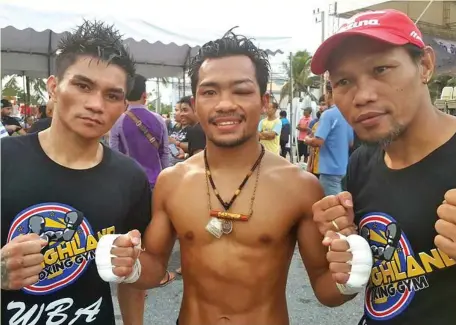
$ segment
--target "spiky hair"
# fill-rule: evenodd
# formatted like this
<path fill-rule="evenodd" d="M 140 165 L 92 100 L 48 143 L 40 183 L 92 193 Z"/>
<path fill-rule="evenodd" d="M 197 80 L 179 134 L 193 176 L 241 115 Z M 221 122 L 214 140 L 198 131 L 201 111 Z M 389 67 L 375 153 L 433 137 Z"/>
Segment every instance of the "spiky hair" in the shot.
<path fill-rule="evenodd" d="M 242 55 L 249 57 L 255 66 L 256 74 L 256 78 L 259 85 L 261 95 L 265 94 L 270 74 L 270 66 L 267 53 L 255 46 L 251 39 L 241 35 L 236 35 L 233 31 L 234 27 L 227 32 L 222 38 L 208 42 L 202 46 L 198 52 L 193 58 L 190 65 L 188 74 L 191 79 L 191 84 L 193 95 L 196 96 L 196 88 L 199 76 L 199 69 L 205 60 L 211 58 L 220 58 L 229 56 Z"/>
<path fill-rule="evenodd" d="M 68 67 L 75 63 L 79 56 L 90 56 L 108 63 L 116 65 L 123 69 L 127 74 L 127 87 L 130 92 L 135 74 L 135 63 L 132 57 L 123 43 L 122 36 L 116 28 L 112 25 L 108 25 L 103 22 L 97 21 L 87 21 L 85 20 L 82 25 L 78 26 L 74 31 L 65 35 L 60 41 L 57 48 L 56 69 L 56 73 L 57 77 L 62 78 Z"/>

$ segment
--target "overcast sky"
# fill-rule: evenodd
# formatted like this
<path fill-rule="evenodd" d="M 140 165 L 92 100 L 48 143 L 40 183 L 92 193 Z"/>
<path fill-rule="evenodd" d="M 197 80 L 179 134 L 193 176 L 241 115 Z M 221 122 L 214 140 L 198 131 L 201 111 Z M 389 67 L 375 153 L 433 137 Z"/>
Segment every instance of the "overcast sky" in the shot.
<path fill-rule="evenodd" d="M 125 0 L 34 0 L 0 0 L 1 2 L 30 7 L 40 10 L 61 11 L 68 11 L 93 14 L 100 13 L 121 17 L 140 18 L 160 26 L 185 33 L 186 26 L 213 28 L 219 30 L 225 30 L 237 25 L 255 35 L 266 36 L 277 36 L 292 37 L 291 50 L 295 51 L 304 49 L 313 52 L 321 41 L 321 25 L 316 23 L 313 10 L 319 8 L 326 9 L 334 1 L 322 0 L 218 0 Z M 275 66 L 286 58 L 281 56 L 272 59 Z M 344 0 L 344 6 L 351 3 L 359 3 L 359 0 Z M 327 33 L 329 33 L 333 23 L 328 20 Z M 370 0 L 365 0 L 361 2 L 373 2 Z"/>

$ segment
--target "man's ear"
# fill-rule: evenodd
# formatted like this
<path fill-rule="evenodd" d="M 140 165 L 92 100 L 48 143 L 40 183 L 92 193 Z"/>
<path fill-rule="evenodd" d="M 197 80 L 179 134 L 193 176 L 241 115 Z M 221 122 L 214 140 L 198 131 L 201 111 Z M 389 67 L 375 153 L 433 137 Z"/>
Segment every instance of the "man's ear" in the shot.
<path fill-rule="evenodd" d="M 47 79 L 46 87 L 50 98 L 50 101 L 56 102 L 56 95 L 58 84 L 58 80 L 56 76 L 52 75 Z"/>
<path fill-rule="evenodd" d="M 142 92 L 141 98 L 142 100 L 147 101 L 147 98 L 148 96 L 146 92 L 144 92 L 143 94 Z"/>
<path fill-rule="evenodd" d="M 421 73 L 420 77 L 421 77 L 423 83 L 426 84 L 430 81 L 434 72 L 435 66 L 435 60 L 436 60 L 434 51 L 431 46 L 426 46 L 424 49 L 424 54 L 421 59 L 420 61 L 421 69 Z"/>
<path fill-rule="evenodd" d="M 270 94 L 266 92 L 262 97 L 262 106 L 263 112 L 267 110 L 269 108 L 270 98 L 271 98 Z"/>

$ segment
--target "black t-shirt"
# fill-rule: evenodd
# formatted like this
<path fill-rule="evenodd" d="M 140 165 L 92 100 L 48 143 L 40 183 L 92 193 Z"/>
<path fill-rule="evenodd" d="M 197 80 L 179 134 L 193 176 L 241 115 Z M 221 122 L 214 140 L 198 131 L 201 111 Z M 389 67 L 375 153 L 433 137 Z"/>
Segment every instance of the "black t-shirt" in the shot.
<path fill-rule="evenodd" d="M 354 197 L 355 218 L 360 234 L 368 240 L 375 258 L 375 262 L 365 297 L 364 320 L 359 324 L 380 325 L 452 325 L 456 324 L 456 262 L 435 247 L 434 240 L 436 233 L 434 226 L 437 219 L 437 208 L 443 202 L 445 193 L 450 189 L 456 188 L 456 136 L 417 163 L 401 170 L 390 170 L 384 162 L 384 151 L 379 147 L 362 146 L 355 151 L 350 160 L 347 177 L 347 189 Z"/>
<path fill-rule="evenodd" d="M 206 145 L 206 137 L 204 132 L 200 124 L 198 122 L 197 124 L 193 126 L 188 128 L 187 139 L 188 137 L 188 150 L 189 156 L 195 155 L 195 151 L 204 149 Z"/>
<path fill-rule="evenodd" d="M 9 116 L 2 116 L 2 123 L 4 126 L 11 125 L 15 125 L 21 128 L 22 128 L 18 120 L 13 117 Z M 12 132 L 8 131 L 9 135 L 13 134 L 15 132 Z"/>
<path fill-rule="evenodd" d="M 114 325 L 115 321 L 110 286 L 99 277 L 94 259 L 96 246 L 99 239 L 103 234 L 124 233 L 136 228 L 143 233 L 150 220 L 151 212 L 151 192 L 146 175 L 134 161 L 105 147 L 102 161 L 95 167 L 85 170 L 75 170 L 66 168 L 54 162 L 45 154 L 40 145 L 37 133 L 36 134 L 1 139 L 1 153 L 3 157 L 1 167 L 1 239 L 2 247 L 9 241 L 19 235 L 33 232 L 49 239 L 49 245 L 43 249 L 45 264 L 38 283 L 17 291 L 1 290 L 1 303 L 2 307 L 1 324 L 73 324 Z"/>
<path fill-rule="evenodd" d="M 188 142 L 187 134 L 188 132 L 188 126 L 182 127 L 179 125 L 175 125 L 177 126 L 174 126 L 169 136 L 179 141 L 184 143 Z"/>
<path fill-rule="evenodd" d="M 52 118 L 48 117 L 46 118 L 42 118 L 38 120 L 34 123 L 32 125 L 28 131 L 28 133 L 35 133 L 40 132 L 47 129 L 51 126 Z"/>

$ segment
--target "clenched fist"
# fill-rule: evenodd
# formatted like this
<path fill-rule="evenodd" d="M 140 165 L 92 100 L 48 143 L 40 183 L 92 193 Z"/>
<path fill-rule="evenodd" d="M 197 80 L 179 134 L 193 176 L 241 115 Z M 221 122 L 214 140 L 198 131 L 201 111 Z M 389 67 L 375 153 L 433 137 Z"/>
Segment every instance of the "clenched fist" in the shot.
<path fill-rule="evenodd" d="M 435 238 L 434 242 L 437 248 L 438 248 L 446 254 L 453 259 L 456 259 L 456 189 L 452 189 L 447 192 L 444 197 L 444 202 L 438 207 L 437 212 L 438 216 L 440 219 L 436 221 L 435 228 L 438 234 Z"/>
<path fill-rule="evenodd" d="M 351 234 L 356 234 L 356 227 L 354 224 L 354 217 L 352 195 L 348 192 L 341 192 L 336 196 L 332 195 L 328 196 L 317 202 L 312 207 L 314 219 L 318 226 L 320 232 L 323 236 L 329 231 L 333 231 L 341 233 L 347 236 Z"/>
<path fill-rule="evenodd" d="M 110 282 L 123 283 L 121 282 L 131 283 L 137 281 L 141 273 L 141 265 L 138 259 L 141 251 L 141 233 L 137 230 L 133 230 L 126 234 L 120 235 L 111 234 L 100 237 L 95 254 L 95 260 L 100 277 L 106 282 Z"/>
<path fill-rule="evenodd" d="M 347 237 L 328 230 L 325 236 L 325 240 L 329 246 L 329 250 L 327 254 L 327 259 L 332 276 L 342 294 L 349 295 L 355 294 L 363 291 L 369 280 L 373 263 L 373 259 L 371 249 L 367 241 L 362 237 L 358 235 L 350 235 Z"/>
<path fill-rule="evenodd" d="M 329 268 L 332 273 L 332 276 L 335 281 L 340 284 L 346 284 L 349 278 L 349 275 L 351 271 L 351 263 L 353 256 L 350 250 L 349 243 L 345 240 L 340 238 L 338 234 L 332 231 L 328 231 L 325 237 L 325 241 L 329 246 L 329 250 L 327 254 L 327 260 L 329 264 Z"/>
<path fill-rule="evenodd" d="M 47 242 L 35 234 L 29 234 L 16 237 L 4 246 L 1 249 L 1 288 L 5 290 L 18 290 L 22 288 L 36 283 L 39 279 L 39 274 L 43 269 L 42 264 L 44 257 L 41 252 L 42 248 L 46 246 Z"/>
<path fill-rule="evenodd" d="M 141 245 L 141 233 L 137 230 L 133 230 L 128 233 L 124 235 L 120 236 L 113 242 L 113 246 L 110 253 L 116 257 L 112 257 L 113 272 L 116 276 L 123 277 L 128 277 L 133 271 L 133 267 L 141 252 L 141 248 L 137 246 Z"/>

